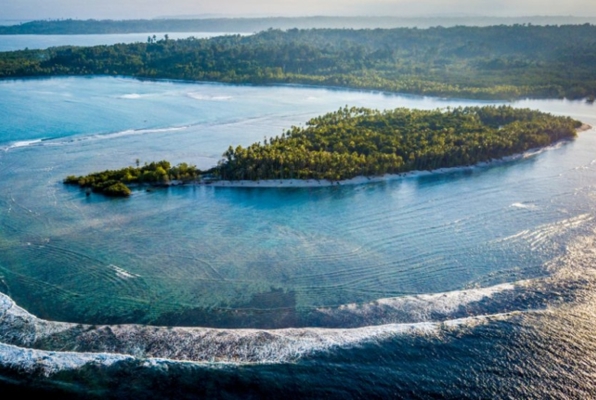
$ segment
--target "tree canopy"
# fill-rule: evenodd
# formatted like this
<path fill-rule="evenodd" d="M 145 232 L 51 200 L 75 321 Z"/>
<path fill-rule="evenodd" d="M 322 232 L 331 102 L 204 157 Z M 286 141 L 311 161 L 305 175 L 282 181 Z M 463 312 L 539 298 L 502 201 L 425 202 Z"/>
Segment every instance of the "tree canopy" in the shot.
<path fill-rule="evenodd" d="M 443 110 L 412 110 L 404 108 L 381 111 L 347 106 L 336 111 L 312 119 L 303 127 L 292 127 L 279 136 L 246 147 L 230 146 L 217 166 L 205 172 L 219 179 L 232 180 L 291 179 L 314 179 L 341 180 L 361 176 L 369 176 L 470 165 L 523 152 L 529 149 L 546 146 L 559 140 L 573 138 L 582 122 L 527 109 L 517 109 L 507 106 L 461 107 Z M 64 184 L 72 184 L 111 196 L 128 196 L 131 192 L 127 184 L 151 184 L 163 185 L 175 180 L 183 182 L 198 181 L 201 171 L 185 163 L 172 167 L 168 161 L 147 163 L 141 167 L 131 167 L 94 173 L 84 176 L 69 176 L 64 179 Z"/>
<path fill-rule="evenodd" d="M 480 27 L 370 29 L 358 30 L 346 29 L 270 30 L 249 36 L 231 35 L 207 39 L 155 40 L 149 37 L 146 43 L 120 44 L 109 46 L 79 47 L 66 46 L 40 50 L 28 50 L 0 53 L 0 78 L 59 75 L 121 75 L 142 78 L 159 78 L 258 84 L 295 83 L 348 87 L 452 97 L 507 99 L 525 97 L 558 98 L 585 98 L 596 94 L 596 25 L 580 25 L 548 26 L 521 25 Z"/>
<path fill-rule="evenodd" d="M 575 137 L 580 122 L 567 117 L 559 117 L 527 109 L 515 109 L 509 106 L 485 106 L 426 111 L 401 108 L 393 110 L 381 111 L 364 108 L 343 108 L 308 121 L 305 127 L 292 127 L 280 136 L 244 147 L 228 148 L 216 170 L 222 179 L 231 180 L 286 179 L 290 178 L 339 180 L 362 176 L 371 176 L 415 170 L 431 170 L 446 167 L 464 166 L 500 158 L 538 147 L 542 147 L 563 139 Z"/>
<path fill-rule="evenodd" d="M 64 179 L 65 184 L 77 185 L 83 188 L 89 188 L 95 192 L 110 196 L 125 197 L 131 195 L 131 189 L 126 185 L 135 184 L 166 185 L 173 181 L 187 182 L 197 180 L 200 176 L 200 171 L 194 166 L 183 163 L 176 166 L 171 166 L 170 162 L 163 160 L 163 161 L 147 163 L 141 167 L 127 167 L 117 170 L 108 170 L 91 174 L 84 176 L 69 176 Z"/>

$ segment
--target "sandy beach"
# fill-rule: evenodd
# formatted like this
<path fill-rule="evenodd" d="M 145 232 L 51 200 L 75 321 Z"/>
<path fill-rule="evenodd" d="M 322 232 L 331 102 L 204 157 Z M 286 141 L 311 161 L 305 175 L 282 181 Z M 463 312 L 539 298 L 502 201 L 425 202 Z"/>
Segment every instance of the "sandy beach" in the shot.
<path fill-rule="evenodd" d="M 519 159 L 525 158 L 536 155 L 546 150 L 559 147 L 566 140 L 564 140 L 542 148 L 531 149 L 525 152 L 468 166 L 463 166 L 421 171 L 417 170 L 396 174 L 385 174 L 381 176 L 359 176 L 349 179 L 336 181 L 311 179 L 304 180 L 300 179 L 250 180 L 227 181 L 225 180 L 209 183 L 210 186 L 221 187 L 271 188 L 293 188 L 324 187 L 348 185 L 359 185 L 369 183 L 391 181 L 400 179 L 413 178 L 435 174 L 449 173 L 474 168 L 480 168 L 510 162 Z M 579 133 L 592 129 L 592 125 L 584 124 L 576 130 Z"/>

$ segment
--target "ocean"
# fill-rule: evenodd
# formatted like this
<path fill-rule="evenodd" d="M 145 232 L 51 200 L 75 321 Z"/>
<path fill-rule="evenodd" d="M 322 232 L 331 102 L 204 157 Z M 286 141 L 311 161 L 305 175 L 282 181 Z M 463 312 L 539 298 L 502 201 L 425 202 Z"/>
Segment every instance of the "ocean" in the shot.
<path fill-rule="evenodd" d="M 248 145 L 345 105 L 385 109 L 400 107 L 427 109 L 500 103 L 297 86 L 245 86 L 100 77 L 72 77 L 0 81 L 0 293 L 0 380 L 8 388 L 103 397 L 268 397 L 391 398 L 583 398 L 595 396 L 596 346 L 594 305 L 596 218 L 596 131 L 585 131 L 575 139 L 504 161 L 357 185 L 304 188 L 222 188 L 205 185 L 164 188 L 148 192 L 138 187 L 128 199 L 106 198 L 61 184 L 63 177 L 164 159 L 194 164 L 204 169 L 215 165 L 229 145 Z M 563 100 L 522 100 L 509 104 L 569 116 L 596 127 L 594 105 Z"/>
<path fill-rule="evenodd" d="M 164 39 L 165 35 L 172 40 L 193 37 L 199 39 L 225 35 L 236 35 L 234 34 L 246 35 L 246 33 L 212 32 L 152 32 L 150 33 L 105 34 L 58 35 L 39 35 L 35 34 L 21 35 L 0 35 L 0 51 L 13 51 L 25 49 L 45 49 L 50 47 L 67 46 L 87 46 L 110 45 L 122 43 L 126 44 L 138 42 L 147 42 L 148 37 L 156 36 L 157 40 Z M 13 23 L 4 22 L 0 20 L 0 25 L 13 25 Z"/>

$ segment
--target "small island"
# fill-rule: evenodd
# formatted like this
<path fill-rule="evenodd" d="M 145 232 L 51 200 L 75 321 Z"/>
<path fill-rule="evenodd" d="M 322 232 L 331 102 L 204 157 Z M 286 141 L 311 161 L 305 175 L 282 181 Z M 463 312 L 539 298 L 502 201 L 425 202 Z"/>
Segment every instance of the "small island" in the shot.
<path fill-rule="evenodd" d="M 199 179 L 201 171 L 194 166 L 183 163 L 176 166 L 171 166 L 170 162 L 163 160 L 163 161 L 147 163 L 140 167 L 137 159 L 137 167 L 128 167 L 117 170 L 108 170 L 91 174 L 84 176 L 76 176 L 72 175 L 65 178 L 63 182 L 70 185 L 76 185 L 94 192 L 114 197 L 125 197 L 130 196 L 132 192 L 128 185 L 138 185 L 165 186 L 173 184 L 182 184 Z"/>
<path fill-rule="evenodd" d="M 339 181 L 360 177 L 373 177 L 383 175 L 472 165 L 522 153 L 528 150 L 547 146 L 558 141 L 575 137 L 582 123 L 573 119 L 527 109 L 518 109 L 508 106 L 463 107 L 432 110 L 412 110 L 404 108 L 381 111 L 347 106 L 335 112 L 311 119 L 304 127 L 293 127 L 276 137 L 244 147 L 229 147 L 216 167 L 204 172 L 212 181 L 311 180 Z M 201 171 L 184 163 L 172 168 L 167 160 L 138 167 L 129 167 L 113 171 L 105 171 L 84 176 L 69 176 L 63 182 L 67 184 L 75 184 L 109 196 L 129 196 L 132 190 L 126 185 L 135 184 L 163 185 L 194 182 L 200 183 Z"/>

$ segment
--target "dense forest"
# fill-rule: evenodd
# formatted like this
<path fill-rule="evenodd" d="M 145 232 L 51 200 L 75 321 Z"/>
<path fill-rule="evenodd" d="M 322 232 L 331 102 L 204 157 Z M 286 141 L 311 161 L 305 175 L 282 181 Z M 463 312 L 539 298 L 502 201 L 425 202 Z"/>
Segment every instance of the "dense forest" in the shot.
<path fill-rule="evenodd" d="M 215 179 L 231 180 L 304 179 L 342 180 L 359 176 L 378 176 L 383 174 L 469 165 L 500 158 L 533 148 L 545 146 L 562 139 L 573 138 L 582 123 L 567 117 L 559 117 L 527 109 L 517 109 L 507 106 L 463 107 L 444 110 L 412 110 L 403 108 L 381 111 L 347 106 L 335 112 L 311 119 L 304 127 L 292 127 L 281 135 L 243 148 L 230 146 L 217 166 L 204 173 Z M 131 194 L 128 184 L 167 184 L 174 181 L 185 182 L 200 180 L 201 171 L 184 163 L 173 168 L 167 160 L 140 166 L 93 173 L 86 176 L 70 176 L 64 179 L 64 184 L 71 184 L 110 196 L 127 196 Z"/>
<path fill-rule="evenodd" d="M 346 108 L 309 120 L 305 127 L 293 127 L 281 135 L 247 147 L 229 147 L 215 171 L 224 180 L 292 179 L 316 179 L 339 180 L 360 176 L 371 176 L 415 170 L 425 170 L 468 165 L 500 158 L 533 148 L 545 146 L 562 139 L 574 137 L 581 123 L 567 117 L 556 117 L 542 112 L 503 106 L 486 106 L 427 111 L 401 108 L 387 111 L 380 111 L 363 108 Z"/>
<path fill-rule="evenodd" d="M 75 20 L 71 19 L 55 20 L 37 20 L 9 26 L 0 26 L 0 35 L 17 34 L 63 34 L 67 35 L 80 34 L 150 33 L 163 32 L 238 32 L 252 33 L 269 29 L 284 29 L 341 28 L 364 29 L 409 27 L 426 28 L 437 26 L 479 26 L 523 24 L 548 25 L 596 23 L 596 17 L 550 16 L 518 17 L 360 17 L 342 17 L 315 16 L 311 17 L 277 17 L 255 18 L 171 18 L 144 20 Z"/>
<path fill-rule="evenodd" d="M 197 180 L 200 176 L 200 171 L 194 166 L 183 163 L 173 167 L 169 162 L 165 161 L 147 163 L 140 167 L 137 162 L 137 167 L 128 167 L 117 170 L 108 170 L 90 174 L 86 176 L 69 176 L 64 179 L 64 184 L 77 185 L 108 196 L 121 197 L 125 197 L 131 195 L 131 190 L 127 185 L 134 184 L 167 185 L 173 182 L 177 181 L 182 183 Z"/>
<path fill-rule="evenodd" d="M 153 79 L 157 78 L 261 84 L 296 83 L 346 87 L 441 96 L 472 98 L 510 99 L 523 97 L 588 99 L 593 101 L 596 91 L 596 25 L 539 26 L 528 25 L 415 29 L 406 28 L 365 30 L 341 29 L 271 30 L 248 36 L 233 35 L 206 39 L 171 40 L 164 38 L 148 37 L 146 42 L 89 47 L 60 47 L 43 50 L 28 50 L 0 53 L 0 78 L 61 75 L 119 75 Z"/>

